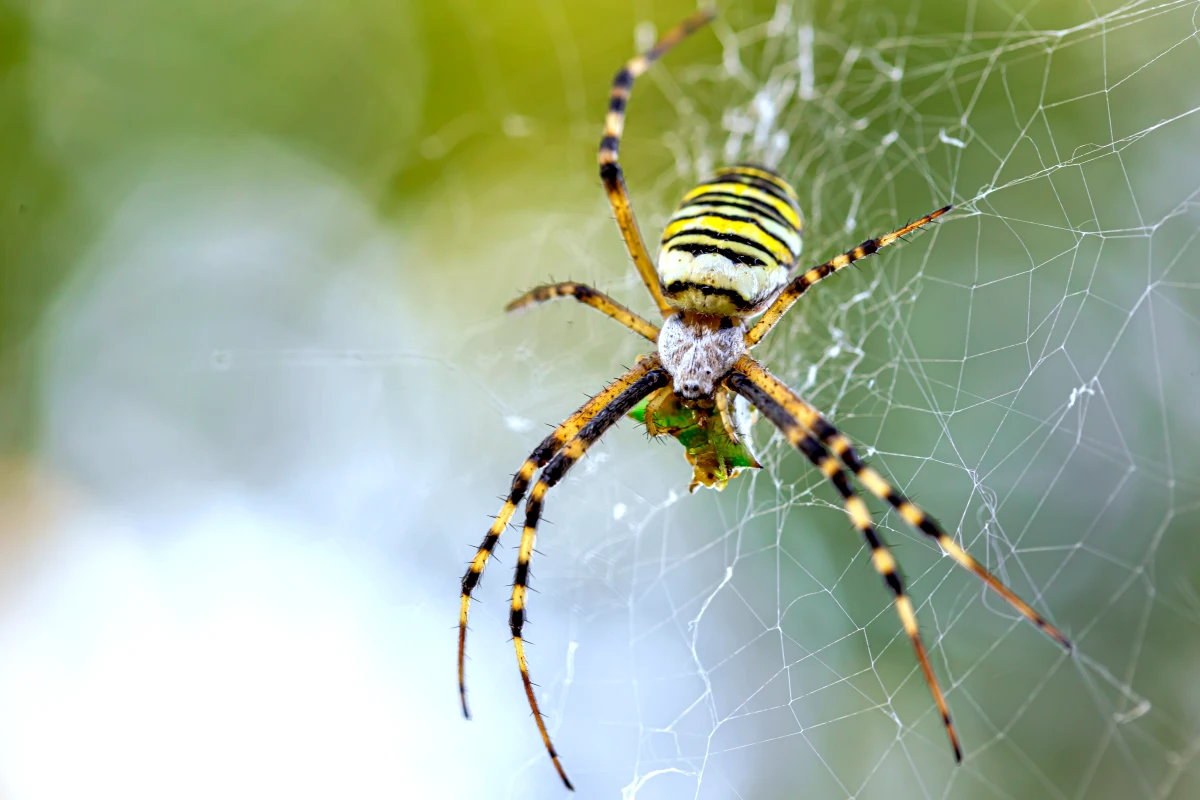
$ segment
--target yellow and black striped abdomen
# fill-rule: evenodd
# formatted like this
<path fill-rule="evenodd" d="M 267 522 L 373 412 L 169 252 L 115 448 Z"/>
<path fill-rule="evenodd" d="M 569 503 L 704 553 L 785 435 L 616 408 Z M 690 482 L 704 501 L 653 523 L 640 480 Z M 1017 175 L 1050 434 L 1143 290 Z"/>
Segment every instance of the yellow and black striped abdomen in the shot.
<path fill-rule="evenodd" d="M 775 172 L 762 166 L 739 165 L 718 170 L 716 176 L 687 193 L 664 231 L 658 261 L 658 275 L 667 301 L 677 310 L 725 316 L 745 316 L 759 312 L 787 282 L 787 274 L 801 252 L 801 224 L 797 196 L 789 184 Z"/>

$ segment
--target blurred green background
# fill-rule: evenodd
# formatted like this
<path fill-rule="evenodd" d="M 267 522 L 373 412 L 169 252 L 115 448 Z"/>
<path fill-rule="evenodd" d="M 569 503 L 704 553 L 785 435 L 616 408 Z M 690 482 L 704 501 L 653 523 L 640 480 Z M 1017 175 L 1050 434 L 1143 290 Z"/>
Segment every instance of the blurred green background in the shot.
<path fill-rule="evenodd" d="M 648 313 L 596 177 L 595 150 L 610 77 L 623 60 L 696 7 L 688 2 L 310 0 L 304 4 L 44 1 L 0 4 L 0 795 L 7 797 L 536 797 L 564 795 L 529 718 L 506 628 L 510 551 L 503 542 L 474 605 L 468 680 L 475 720 L 460 719 L 452 669 L 459 578 L 515 468 L 543 434 L 646 347 L 592 311 L 564 304 L 505 319 L 503 303 L 547 278 L 585 280 Z M 649 443 L 631 422 L 612 432 L 549 498 L 531 605 L 532 666 L 552 733 L 581 797 L 1185 798 L 1200 795 L 1200 569 L 1197 565 L 1200 230 L 1200 3 L 782 1 L 721 3 L 721 17 L 637 84 L 622 156 L 644 233 L 652 242 L 680 195 L 710 168 L 736 158 L 774 158 L 803 198 L 807 259 L 820 260 L 950 201 L 958 208 L 935 229 L 815 289 L 761 348 L 761 358 L 854 437 L 872 462 L 1078 643 L 1067 658 L 895 517 L 876 510 L 904 570 L 967 753 L 957 769 L 890 602 L 829 488 L 760 422 L 761 473 L 688 498 L 689 471 L 675 443 Z"/>

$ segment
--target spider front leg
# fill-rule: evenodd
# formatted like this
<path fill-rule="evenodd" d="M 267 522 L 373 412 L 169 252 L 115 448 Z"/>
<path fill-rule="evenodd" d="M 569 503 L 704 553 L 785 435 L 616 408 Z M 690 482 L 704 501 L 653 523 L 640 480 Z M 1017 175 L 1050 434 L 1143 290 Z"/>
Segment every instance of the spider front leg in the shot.
<path fill-rule="evenodd" d="M 542 739 L 560 777 L 567 788 L 573 790 L 551 741 L 536 699 L 529 673 L 522 635 L 524 623 L 530 560 L 534 549 L 537 528 L 545 495 L 601 436 L 645 397 L 668 383 L 670 376 L 654 359 L 646 359 L 655 365 L 602 408 L 554 457 L 543 470 L 526 503 L 526 517 L 519 550 L 512 591 L 510 625 L 519 666 L 526 694 Z"/>
<path fill-rule="evenodd" d="M 952 206 L 947 205 L 901 228 L 878 238 L 868 240 L 851 250 L 809 270 L 795 277 L 780 293 L 746 335 L 745 344 L 748 348 L 757 345 L 788 310 L 813 284 L 893 243 L 909 233 L 931 222 L 951 210 Z"/>
<path fill-rule="evenodd" d="M 867 506 L 850 485 L 845 473 L 821 445 L 785 408 L 742 372 L 736 370 L 726 378 L 726 384 L 760 410 L 786 437 L 793 446 L 802 452 L 830 481 L 843 499 L 845 511 L 870 548 L 873 566 L 893 594 L 895 607 L 941 716 L 957 762 L 961 763 L 962 753 L 957 734 L 950 717 L 948 706 L 930 662 L 919 628 L 915 612 L 897 570 L 894 558 L 875 530 Z"/>
<path fill-rule="evenodd" d="M 605 294 L 587 285 L 575 282 L 563 282 L 539 286 L 515 299 L 505 307 L 505 311 L 510 313 L 523 311 L 535 305 L 561 298 L 572 297 L 581 303 L 590 306 L 652 342 L 657 342 L 659 331 L 657 327 Z"/>
<path fill-rule="evenodd" d="M 648 252 L 633 212 L 630 199 L 618 158 L 620 141 L 623 131 L 626 108 L 635 79 L 660 57 L 693 32 L 709 22 L 714 16 L 714 10 L 706 9 L 697 12 L 669 31 L 648 51 L 631 59 L 616 74 L 613 80 L 603 134 L 598 151 L 601 178 L 620 231 L 632 260 L 661 314 L 665 317 L 673 313 L 662 292 L 654 263 Z"/>
<path fill-rule="evenodd" d="M 879 473 L 863 464 L 849 441 L 811 405 L 807 403 L 750 357 L 744 356 L 735 367 L 781 405 L 822 443 L 827 446 L 872 494 L 890 504 L 912 526 L 936 541 L 944 552 L 960 565 L 969 570 L 1009 603 L 1020 614 L 1069 652 L 1073 647 L 1070 640 L 970 555 L 931 518 L 891 486 Z"/>
<path fill-rule="evenodd" d="M 644 359 L 592 398 L 547 436 L 525 461 L 514 476 L 510 491 L 500 512 L 489 529 L 462 579 L 457 667 L 460 698 L 464 716 L 470 719 L 465 690 L 465 647 L 468 614 L 472 591 L 480 580 L 485 567 L 502 533 L 507 526 L 517 506 L 524 497 L 536 470 L 542 467 L 591 420 L 626 390 L 659 366 L 657 358 L 652 357 Z"/>
<path fill-rule="evenodd" d="M 716 407 L 725 430 L 731 442 L 736 445 L 740 443 L 740 435 L 732 414 L 731 405 L 732 401 L 731 397 L 732 393 L 728 387 L 719 387 L 714 397 Z"/>

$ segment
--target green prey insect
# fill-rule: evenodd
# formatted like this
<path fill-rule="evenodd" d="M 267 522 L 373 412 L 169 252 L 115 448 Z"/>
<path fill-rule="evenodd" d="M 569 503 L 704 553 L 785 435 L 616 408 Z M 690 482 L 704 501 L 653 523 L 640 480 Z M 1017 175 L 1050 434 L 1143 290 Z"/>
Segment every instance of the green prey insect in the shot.
<path fill-rule="evenodd" d="M 627 416 L 645 425 L 649 436 L 673 436 L 685 449 L 685 455 L 694 472 L 688 491 L 694 492 L 702 486 L 721 490 L 745 468 L 761 469 L 749 445 L 749 430 L 755 418 L 744 399 L 737 395 L 730 402 L 728 393 L 717 394 L 719 400 L 706 404 L 684 405 L 671 389 L 665 388 L 639 402 Z"/>

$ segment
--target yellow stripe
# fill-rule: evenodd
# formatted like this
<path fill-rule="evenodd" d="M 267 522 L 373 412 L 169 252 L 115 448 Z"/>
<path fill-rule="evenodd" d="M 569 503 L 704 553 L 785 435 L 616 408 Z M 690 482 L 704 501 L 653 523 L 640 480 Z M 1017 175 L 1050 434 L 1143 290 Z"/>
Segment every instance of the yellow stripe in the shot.
<path fill-rule="evenodd" d="M 479 549 L 472 561 L 470 568 L 473 573 L 481 573 L 484 569 L 490 554 L 487 550 Z M 510 511 L 507 516 L 511 517 L 512 512 Z M 507 525 L 507 519 L 504 524 Z M 502 517 L 505 515 L 502 513 Z"/>
<path fill-rule="evenodd" d="M 706 183 L 698 186 L 686 194 L 681 202 L 681 206 L 685 205 L 694 198 L 709 192 L 721 192 L 740 197 L 745 197 L 768 205 L 775 209 L 793 228 L 799 229 L 801 223 L 795 210 L 787 203 L 758 188 L 749 185 L 733 183 Z"/>
<path fill-rule="evenodd" d="M 913 526 L 918 528 L 925 519 L 925 515 L 911 503 L 906 501 L 898 507 L 898 511 L 907 522 Z"/>
<path fill-rule="evenodd" d="M 906 632 L 909 636 L 914 638 L 918 636 L 918 625 L 912 605 L 911 601 L 905 594 L 896 598 L 895 603 L 896 608 Z"/>
<path fill-rule="evenodd" d="M 873 551 L 872 557 L 875 568 L 878 572 L 885 575 L 895 573 L 896 565 L 894 558 L 889 551 L 881 547 Z"/>
<path fill-rule="evenodd" d="M 732 166 L 718 169 L 715 174 L 718 176 L 730 174 L 741 175 L 763 179 L 782 189 L 787 195 L 798 202 L 798 196 L 790 184 L 776 173 L 748 166 Z"/>
<path fill-rule="evenodd" d="M 750 218 L 774 237 L 785 244 L 792 253 L 799 254 L 802 248 L 802 234 L 784 223 L 756 210 L 710 199 L 684 205 L 673 214 L 671 222 L 678 220 L 712 214 Z"/>
<path fill-rule="evenodd" d="M 612 136 L 620 136 L 623 132 L 623 128 L 624 114 L 617 112 L 610 112 L 606 115 L 605 130 L 606 134 Z"/>
<path fill-rule="evenodd" d="M 854 525 L 860 530 L 866 530 L 871 527 L 871 523 L 869 511 L 861 498 L 854 496 L 849 498 L 845 502 L 845 506 L 850 517 Z"/>
<path fill-rule="evenodd" d="M 891 492 L 891 488 L 887 481 L 882 478 L 877 472 L 870 468 L 866 468 L 859 472 L 857 476 L 864 486 L 873 494 L 881 498 L 886 498 Z"/>
<path fill-rule="evenodd" d="M 938 540 L 941 547 L 955 560 L 965 566 L 972 566 L 976 561 L 968 554 L 947 535 L 942 535 Z"/>
<path fill-rule="evenodd" d="M 668 251 L 684 244 L 697 244 L 716 247 L 754 258 L 764 263 L 753 265 L 757 268 L 770 270 L 779 268 L 780 264 L 770 253 L 738 242 L 717 238 L 712 234 L 699 231 L 685 234 L 671 242 L 667 247 Z M 783 263 L 790 264 L 790 258 Z"/>
<path fill-rule="evenodd" d="M 731 234 L 740 236 L 761 245 L 770 251 L 777 262 L 792 263 L 792 254 L 785 244 L 766 234 L 753 223 L 733 220 L 710 216 L 700 216 L 675 221 L 668 225 L 662 234 L 664 241 L 678 233 L 686 231 L 702 234 Z M 723 242 L 722 246 L 726 246 L 730 242 Z"/>

